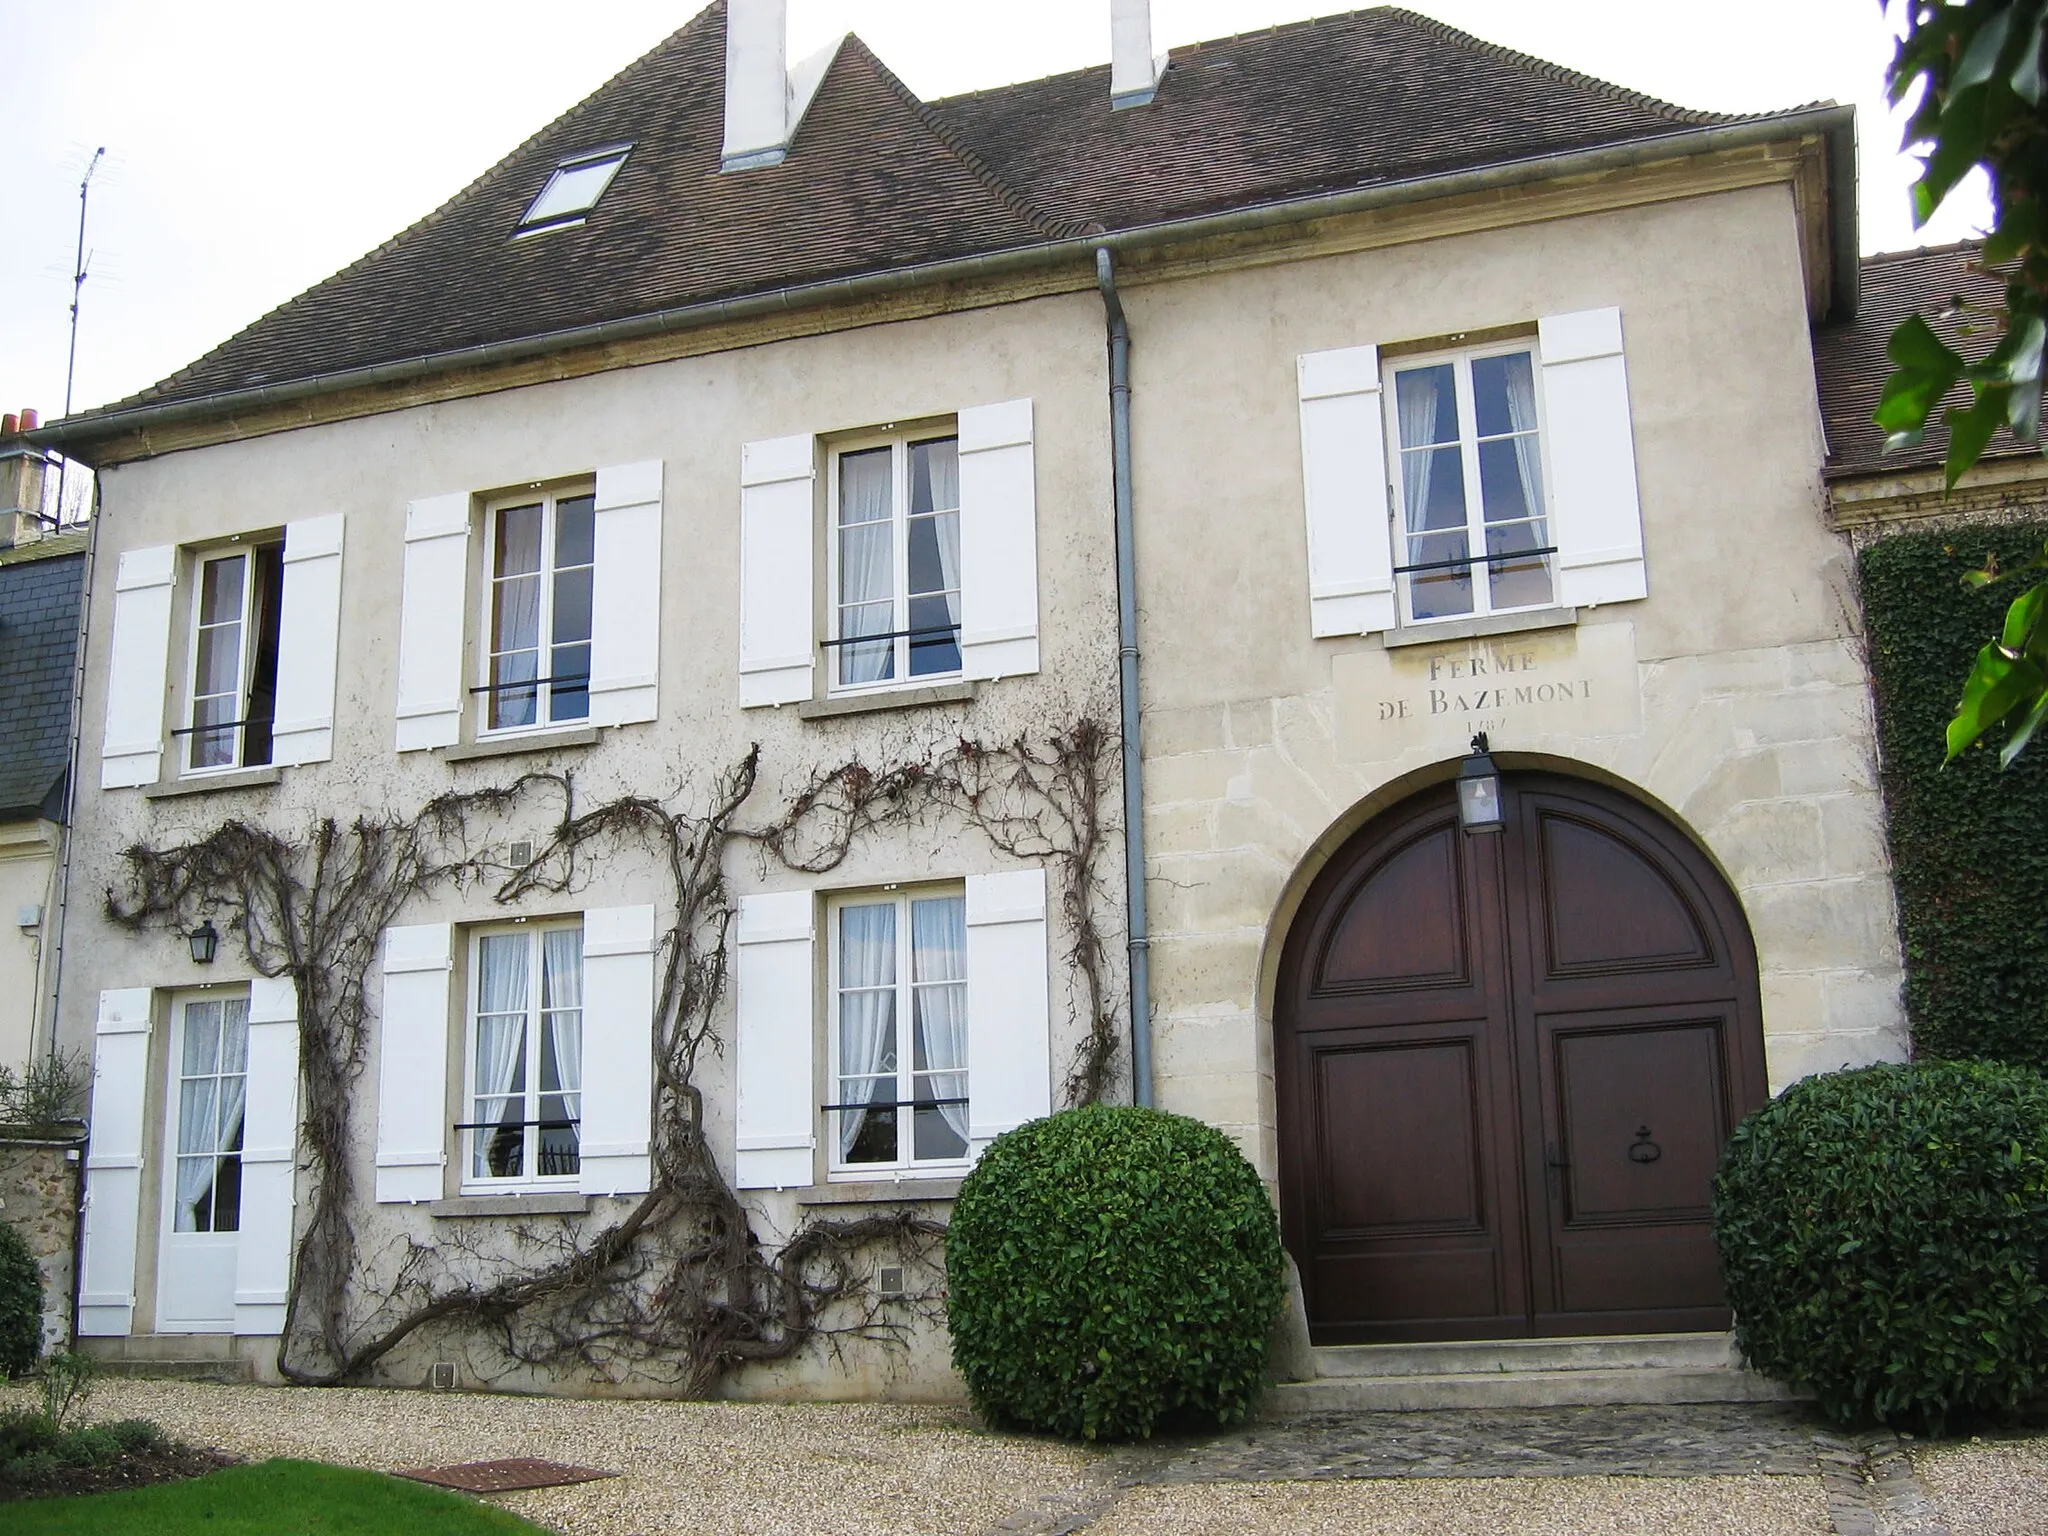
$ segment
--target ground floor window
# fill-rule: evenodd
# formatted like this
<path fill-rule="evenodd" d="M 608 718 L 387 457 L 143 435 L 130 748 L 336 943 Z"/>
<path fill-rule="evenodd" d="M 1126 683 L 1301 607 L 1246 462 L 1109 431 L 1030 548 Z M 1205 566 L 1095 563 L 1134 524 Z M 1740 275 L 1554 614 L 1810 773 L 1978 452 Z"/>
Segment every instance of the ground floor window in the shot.
<path fill-rule="evenodd" d="M 240 1225 L 241 1161 L 246 1094 L 248 997 L 193 997 L 180 1001 L 176 1085 L 174 1229 L 179 1232 L 234 1232 Z"/>
<path fill-rule="evenodd" d="M 469 1115 L 460 1129 L 468 1136 L 467 1183 L 476 1184 L 541 1182 L 577 1176 L 580 1166 L 583 935 L 581 925 L 534 925 L 477 933 L 472 950 L 468 1054 Z"/>
<path fill-rule="evenodd" d="M 967 1158 L 968 1101 L 967 1052 L 968 1035 L 965 900 L 959 888 L 846 897 L 833 905 L 831 931 L 833 1080 L 828 1114 L 834 1167 L 872 1169 L 961 1162 Z"/>

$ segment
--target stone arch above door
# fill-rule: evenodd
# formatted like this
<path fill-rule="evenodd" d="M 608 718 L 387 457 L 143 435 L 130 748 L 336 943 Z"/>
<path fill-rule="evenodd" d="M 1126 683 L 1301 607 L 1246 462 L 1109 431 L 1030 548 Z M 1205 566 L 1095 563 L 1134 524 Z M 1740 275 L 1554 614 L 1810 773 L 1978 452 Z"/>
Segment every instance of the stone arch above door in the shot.
<path fill-rule="evenodd" d="M 1499 833 L 1462 833 L 1448 783 L 1424 788 L 1377 814 L 1330 855 L 1293 914 L 1281 953 L 1273 1012 L 1282 1213 L 1319 1342 L 1685 1330 L 1727 1325 L 1706 1211 L 1712 1165 L 1729 1128 L 1766 1093 L 1755 950 L 1739 901 L 1713 864 L 1671 820 L 1614 788 L 1554 772 L 1507 773 L 1508 826 Z"/>

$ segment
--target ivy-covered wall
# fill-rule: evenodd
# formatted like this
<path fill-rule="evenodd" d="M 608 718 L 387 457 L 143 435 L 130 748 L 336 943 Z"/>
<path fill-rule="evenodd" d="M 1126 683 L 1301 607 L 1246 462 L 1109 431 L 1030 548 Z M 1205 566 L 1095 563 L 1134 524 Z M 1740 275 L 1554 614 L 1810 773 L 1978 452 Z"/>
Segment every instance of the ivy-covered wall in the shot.
<path fill-rule="evenodd" d="M 1944 1057 L 1986 1057 L 2048 1068 L 2048 750 L 2037 747 L 2001 773 L 1995 749 L 1981 747 L 1943 768 L 1944 730 L 1974 653 L 2000 629 L 2005 607 L 2022 588 L 2016 581 L 1971 591 L 1959 579 L 1992 553 L 2009 563 L 2041 548 L 2048 524 L 2019 523 L 1898 535 L 1869 545 L 1859 555 L 1886 800 L 1906 969 L 1906 1002 L 1917 1055 Z"/>

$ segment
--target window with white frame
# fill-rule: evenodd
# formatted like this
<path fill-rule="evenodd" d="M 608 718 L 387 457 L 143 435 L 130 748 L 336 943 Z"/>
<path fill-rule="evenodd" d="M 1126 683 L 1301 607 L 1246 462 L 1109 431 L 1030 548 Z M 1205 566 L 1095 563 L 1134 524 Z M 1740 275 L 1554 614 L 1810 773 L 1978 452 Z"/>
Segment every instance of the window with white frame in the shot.
<path fill-rule="evenodd" d="M 562 158 L 521 218 L 515 237 L 582 224 L 604 194 L 631 151 L 631 145 L 612 145 L 584 151 Z"/>
<path fill-rule="evenodd" d="M 1546 512 L 1539 401 L 1534 354 L 1527 344 L 1426 359 L 1401 359 L 1389 365 L 1390 438 L 1396 445 L 1397 571 L 1402 582 L 1404 623 L 1545 607 L 1554 603 L 1554 549 Z"/>
<path fill-rule="evenodd" d="M 964 1162 L 968 1151 L 968 1005 L 965 896 L 957 889 L 842 897 L 830 909 L 832 1095 L 826 1116 L 834 1170 L 876 1170 Z"/>
<path fill-rule="evenodd" d="M 467 1116 L 458 1129 L 468 1137 L 465 1186 L 529 1184 L 576 1178 L 581 1166 L 583 932 L 581 924 L 534 924 L 477 932 L 472 939 L 467 1063 Z"/>
<path fill-rule="evenodd" d="M 234 1232 L 240 1228 L 241 1170 L 246 1102 L 249 1001 L 247 995 L 186 997 L 178 1002 L 176 1071 L 173 1087 L 173 1231 L 180 1233 Z"/>
<path fill-rule="evenodd" d="M 265 765 L 271 763 L 277 687 L 283 544 L 269 543 L 199 556 L 195 562 L 187 723 L 177 734 L 185 737 L 184 771 L 190 773 Z"/>
<path fill-rule="evenodd" d="M 589 718 L 594 560 L 595 495 L 587 489 L 570 494 L 535 494 L 493 505 L 487 509 L 485 676 L 481 689 L 484 731 L 514 730 L 580 721 Z"/>
<path fill-rule="evenodd" d="M 846 448 L 833 455 L 832 493 L 830 679 L 834 691 L 856 690 L 961 673 L 961 593 L 960 484 L 957 436 L 910 436 L 887 442 Z"/>

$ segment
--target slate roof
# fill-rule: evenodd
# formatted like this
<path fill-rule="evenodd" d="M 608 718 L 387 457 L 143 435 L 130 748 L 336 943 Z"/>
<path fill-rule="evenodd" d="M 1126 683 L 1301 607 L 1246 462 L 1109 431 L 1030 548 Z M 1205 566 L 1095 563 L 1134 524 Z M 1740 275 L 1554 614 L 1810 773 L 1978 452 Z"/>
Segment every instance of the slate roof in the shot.
<path fill-rule="evenodd" d="M 1892 330 L 1911 313 L 1922 313 L 1945 342 L 1970 358 L 1983 357 L 1996 342 L 1992 334 L 1965 337 L 1952 301 L 1959 296 L 1971 304 L 1998 305 L 2003 298 L 2003 280 L 1979 270 L 1979 243 L 1963 243 L 1876 255 L 1863 260 L 1858 311 L 1852 321 L 1817 330 L 1813 339 L 1817 384 L 1828 449 L 1824 473 L 1831 479 L 1939 467 L 1945 460 L 1948 438 L 1937 411 L 1920 446 L 1894 454 L 1883 453 L 1884 434 L 1871 419 L 1892 368 L 1885 352 Z M 1988 460 L 2035 453 L 2035 449 L 2017 443 L 2001 428 L 1983 457 Z M 1968 387 L 1958 385 L 1943 406 L 1968 403 Z"/>
<path fill-rule="evenodd" d="M 1688 111 L 1481 41 L 1430 19 L 1392 7 L 1362 11 L 1176 49 L 1152 104 L 1112 113 L 1106 66 L 924 104 L 855 37 L 841 45 L 781 166 L 722 174 L 724 4 L 720 0 L 415 225 L 158 384 L 107 411 L 202 398 L 646 315 L 677 307 L 1336 190 L 1664 136 L 1739 119 Z M 562 155 L 627 139 L 635 148 L 585 225 L 516 240 L 511 231 Z"/>
<path fill-rule="evenodd" d="M 75 532 L 0 552 L 0 821 L 60 817 L 70 741 L 70 716 L 86 536 Z"/>

